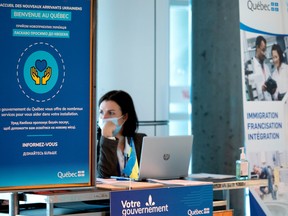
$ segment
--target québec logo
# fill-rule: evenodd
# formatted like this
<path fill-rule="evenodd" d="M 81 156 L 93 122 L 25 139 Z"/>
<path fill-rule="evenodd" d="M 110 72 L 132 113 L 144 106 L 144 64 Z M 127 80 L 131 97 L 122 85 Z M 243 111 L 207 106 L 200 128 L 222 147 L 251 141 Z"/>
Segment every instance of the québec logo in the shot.
<path fill-rule="evenodd" d="M 266 11 L 275 12 L 279 12 L 279 2 L 278 2 L 274 0 L 274 1 L 256 0 L 248 0 L 247 3 L 247 7 L 250 11 L 254 12 L 255 11 Z"/>
<path fill-rule="evenodd" d="M 187 215 L 190 216 L 201 215 L 210 214 L 210 208 L 203 208 L 205 209 L 202 209 L 198 210 L 200 209 L 196 209 L 192 210 L 190 208 L 187 212 Z"/>
<path fill-rule="evenodd" d="M 85 171 L 81 170 L 73 172 L 71 171 L 66 171 L 64 172 L 60 171 L 57 173 L 57 177 L 61 179 L 66 178 L 72 178 L 85 177 Z"/>
<path fill-rule="evenodd" d="M 279 10 L 279 3 L 277 2 L 271 2 L 271 11 L 273 11 L 278 12 Z"/>

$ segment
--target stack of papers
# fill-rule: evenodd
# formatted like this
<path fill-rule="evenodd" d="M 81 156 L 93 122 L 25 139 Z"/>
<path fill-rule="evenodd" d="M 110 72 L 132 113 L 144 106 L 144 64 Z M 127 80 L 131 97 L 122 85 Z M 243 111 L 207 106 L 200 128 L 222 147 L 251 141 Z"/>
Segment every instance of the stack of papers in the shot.
<path fill-rule="evenodd" d="M 162 184 L 169 185 L 174 185 L 191 186 L 195 186 L 202 185 L 213 184 L 212 182 L 202 181 L 186 180 L 182 179 L 166 180 L 150 179 L 147 180 L 150 182 L 158 183 Z"/>
<path fill-rule="evenodd" d="M 203 179 L 220 180 L 231 179 L 235 178 L 235 175 L 229 175 L 217 174 L 203 173 L 199 173 L 197 174 L 193 174 L 189 175 L 189 178 L 196 179 Z"/>
<path fill-rule="evenodd" d="M 152 188 L 163 187 L 163 184 L 159 183 L 145 182 L 139 182 L 131 180 L 129 181 L 125 180 L 109 179 L 97 179 L 96 186 L 96 187 L 100 189 L 117 190 L 128 190 L 135 189 Z"/>

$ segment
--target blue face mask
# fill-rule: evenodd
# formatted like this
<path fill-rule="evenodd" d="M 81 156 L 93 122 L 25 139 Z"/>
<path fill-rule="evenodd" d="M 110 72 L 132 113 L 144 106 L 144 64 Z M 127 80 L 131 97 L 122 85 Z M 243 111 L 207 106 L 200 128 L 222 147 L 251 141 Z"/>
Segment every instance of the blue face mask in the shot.
<path fill-rule="evenodd" d="M 121 125 L 118 124 L 118 120 L 124 116 L 122 115 L 121 117 L 117 118 L 109 118 L 103 119 L 99 118 L 98 123 L 99 127 L 100 127 L 102 131 L 104 126 L 107 122 L 111 121 L 109 122 L 113 122 L 111 123 L 115 124 L 116 127 L 114 131 L 113 132 L 112 136 L 116 136 L 120 131 L 122 127 L 122 126 L 124 123 Z"/>

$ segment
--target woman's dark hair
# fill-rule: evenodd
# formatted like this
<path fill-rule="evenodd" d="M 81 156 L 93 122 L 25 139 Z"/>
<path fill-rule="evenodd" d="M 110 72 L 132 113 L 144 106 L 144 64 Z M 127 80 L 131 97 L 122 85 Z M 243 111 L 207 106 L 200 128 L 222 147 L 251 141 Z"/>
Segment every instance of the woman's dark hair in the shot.
<path fill-rule="evenodd" d="M 273 50 L 277 52 L 279 57 L 280 62 L 280 66 L 284 61 L 284 57 L 283 52 L 279 44 L 273 44 L 271 50 L 271 54 Z"/>
<path fill-rule="evenodd" d="M 123 136 L 133 137 L 138 129 L 139 124 L 133 101 L 131 97 L 127 92 L 120 90 L 112 90 L 103 95 L 100 99 L 98 103 L 98 107 L 104 101 L 113 101 L 117 103 L 120 107 L 123 115 L 128 113 L 128 118 L 125 122 L 123 126 Z"/>

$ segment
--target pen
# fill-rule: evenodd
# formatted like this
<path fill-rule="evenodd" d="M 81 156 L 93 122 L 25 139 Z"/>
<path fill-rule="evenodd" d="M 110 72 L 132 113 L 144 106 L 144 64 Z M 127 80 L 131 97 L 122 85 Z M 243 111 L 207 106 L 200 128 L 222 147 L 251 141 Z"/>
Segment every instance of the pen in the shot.
<path fill-rule="evenodd" d="M 116 179 L 118 181 L 131 181 L 131 178 L 118 176 L 111 176 L 110 178 L 112 179 Z"/>

